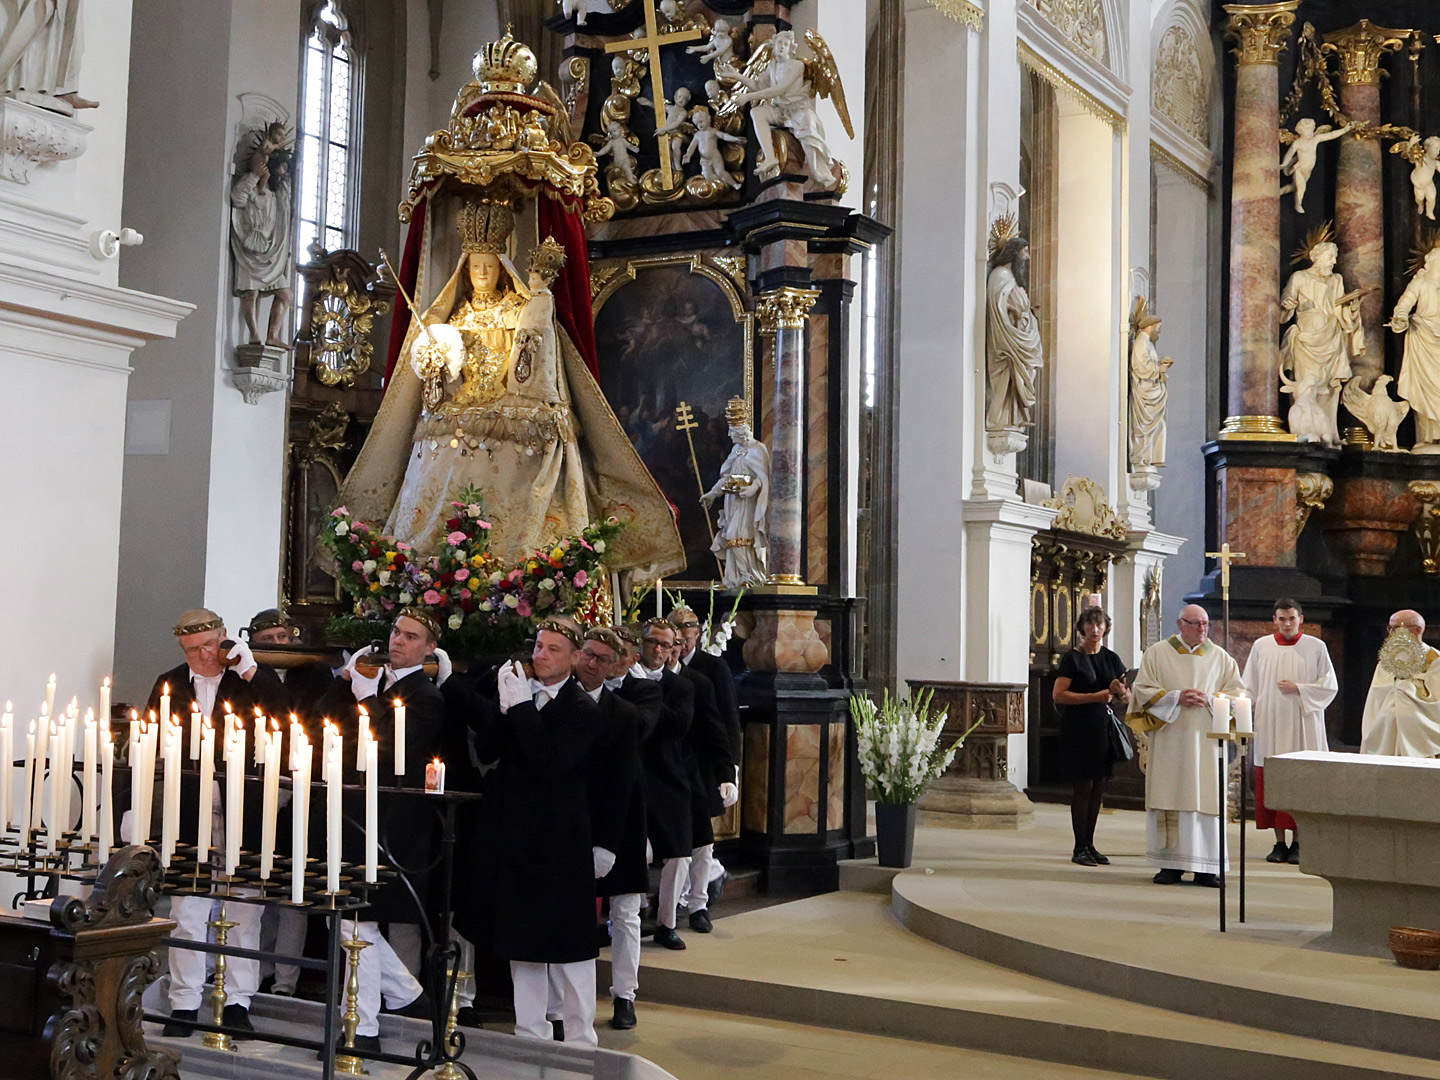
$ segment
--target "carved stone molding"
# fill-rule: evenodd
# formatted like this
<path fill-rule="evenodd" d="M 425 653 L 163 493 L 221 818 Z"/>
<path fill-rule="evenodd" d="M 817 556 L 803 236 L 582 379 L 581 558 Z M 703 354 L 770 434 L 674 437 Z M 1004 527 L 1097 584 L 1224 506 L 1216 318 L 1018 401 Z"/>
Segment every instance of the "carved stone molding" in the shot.
<path fill-rule="evenodd" d="M 1205 70 L 1192 32 L 1185 26 L 1173 25 L 1166 30 L 1156 51 L 1152 85 L 1152 107 L 1170 120 L 1183 132 L 1206 146 L 1209 142 L 1210 92 Z"/>
<path fill-rule="evenodd" d="M 1312 512 L 1323 507 L 1334 493 L 1334 482 L 1328 475 L 1309 472 L 1296 474 L 1296 506 L 1297 534 L 1303 531 Z"/>
<path fill-rule="evenodd" d="M 1082 52 L 1102 64 L 1107 64 L 1108 46 L 1103 9 L 1100 0 L 1027 0 L 1030 4 L 1045 16 L 1057 30 Z"/>
<path fill-rule="evenodd" d="M 772 334 L 781 329 L 803 329 L 810 310 L 820 295 L 819 290 L 803 289 L 787 286 L 772 291 L 761 296 L 757 305 L 756 312 L 762 333 Z"/>
<path fill-rule="evenodd" d="M 85 152 L 91 127 L 63 114 L 27 103 L 10 96 L 0 95 L 0 178 L 19 184 L 29 184 L 32 168 L 79 157 Z"/>
<path fill-rule="evenodd" d="M 1240 65 L 1266 64 L 1278 65 L 1278 56 L 1286 46 L 1300 0 L 1281 0 L 1281 2 L 1262 4 L 1228 4 L 1222 6 L 1230 18 L 1224 30 L 1226 37 L 1235 42 L 1234 52 Z"/>
<path fill-rule="evenodd" d="M 247 404 L 256 404 L 264 394 L 283 391 L 289 383 L 288 362 L 288 350 L 281 347 L 255 342 L 235 346 L 235 368 L 232 373 L 233 380 Z"/>
<path fill-rule="evenodd" d="M 1044 502 L 1044 506 L 1060 510 L 1052 524 L 1053 529 L 1124 540 L 1129 536 L 1128 526 L 1116 514 L 1109 504 L 1103 489 L 1091 478 L 1068 476 L 1059 494 Z"/>
<path fill-rule="evenodd" d="M 1325 34 L 1322 47 L 1323 52 L 1339 55 L 1344 83 L 1354 85 L 1379 85 L 1381 72 L 1380 63 L 1383 53 L 1399 51 L 1413 31 L 1404 29 L 1390 29 L 1373 25 L 1367 18 L 1352 26 Z"/>

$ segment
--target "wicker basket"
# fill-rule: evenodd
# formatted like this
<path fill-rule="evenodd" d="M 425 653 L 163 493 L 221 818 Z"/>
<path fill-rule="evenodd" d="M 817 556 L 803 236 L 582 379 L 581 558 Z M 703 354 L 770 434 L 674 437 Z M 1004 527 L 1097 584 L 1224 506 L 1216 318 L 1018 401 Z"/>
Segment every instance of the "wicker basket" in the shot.
<path fill-rule="evenodd" d="M 1423 970 L 1440 970 L 1440 932 L 1408 927 L 1391 927 L 1388 936 L 1388 943 L 1398 965 L 1409 968 Z"/>

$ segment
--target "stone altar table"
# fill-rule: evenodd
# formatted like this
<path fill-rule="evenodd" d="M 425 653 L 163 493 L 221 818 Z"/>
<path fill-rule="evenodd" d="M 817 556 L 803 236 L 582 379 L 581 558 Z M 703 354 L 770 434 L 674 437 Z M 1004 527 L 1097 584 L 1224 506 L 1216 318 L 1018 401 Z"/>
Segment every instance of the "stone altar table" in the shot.
<path fill-rule="evenodd" d="M 1308 751 L 1269 758 L 1265 771 L 1266 804 L 1294 815 L 1302 838 L 1301 871 L 1328 879 L 1333 891 L 1333 927 L 1327 946 L 1338 951 L 1388 956 L 1387 932 L 1394 924 L 1440 930 L 1440 760 Z"/>

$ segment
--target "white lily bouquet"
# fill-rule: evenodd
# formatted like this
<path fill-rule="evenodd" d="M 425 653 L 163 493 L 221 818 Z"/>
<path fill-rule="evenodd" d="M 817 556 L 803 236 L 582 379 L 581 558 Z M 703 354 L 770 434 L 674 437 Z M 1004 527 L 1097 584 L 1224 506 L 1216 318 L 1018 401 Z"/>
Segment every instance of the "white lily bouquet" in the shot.
<path fill-rule="evenodd" d="M 941 710 L 931 713 L 932 690 L 924 690 L 914 697 L 893 697 L 887 689 L 879 706 L 867 695 L 852 696 L 850 706 L 857 733 L 859 762 L 871 795 L 881 804 L 908 804 L 916 802 L 929 784 L 950 766 L 968 731 L 947 747 L 941 745 L 942 732 L 948 716 Z"/>

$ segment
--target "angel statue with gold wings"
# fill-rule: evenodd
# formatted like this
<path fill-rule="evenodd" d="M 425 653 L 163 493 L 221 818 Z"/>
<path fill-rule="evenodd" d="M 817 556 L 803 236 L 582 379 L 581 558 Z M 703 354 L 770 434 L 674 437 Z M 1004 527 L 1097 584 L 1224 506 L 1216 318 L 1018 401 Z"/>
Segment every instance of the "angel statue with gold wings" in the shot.
<path fill-rule="evenodd" d="M 815 56 L 810 61 L 797 56 L 797 43 L 793 31 L 779 32 L 754 52 L 737 81 L 747 89 L 733 96 L 727 106 L 732 111 L 743 104 L 752 103 L 751 117 L 762 155 L 757 165 L 757 173 L 764 179 L 777 174 L 783 164 L 775 149 L 771 131 L 776 127 L 791 131 L 804 151 L 809 174 L 817 185 L 826 189 L 843 188 L 847 175 L 843 163 L 837 163 L 828 147 L 816 106 L 816 96 L 831 98 L 849 138 L 855 136 L 836 62 L 827 44 L 814 30 L 806 30 L 806 41 Z"/>

